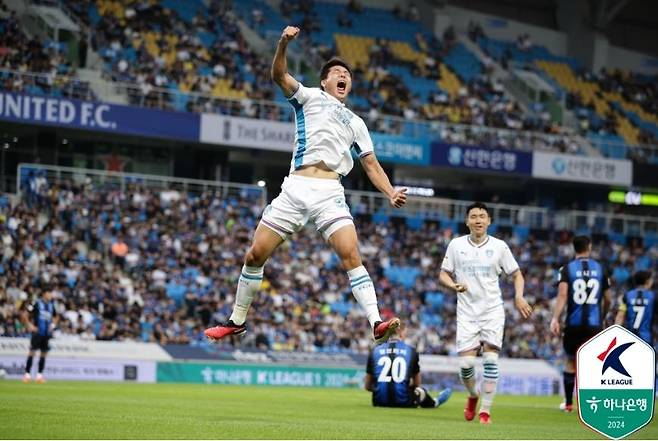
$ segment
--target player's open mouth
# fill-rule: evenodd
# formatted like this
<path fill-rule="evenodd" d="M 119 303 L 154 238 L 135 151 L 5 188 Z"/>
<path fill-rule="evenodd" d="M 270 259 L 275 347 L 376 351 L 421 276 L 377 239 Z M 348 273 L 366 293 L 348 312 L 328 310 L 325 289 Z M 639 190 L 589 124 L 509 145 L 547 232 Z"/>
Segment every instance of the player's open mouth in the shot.
<path fill-rule="evenodd" d="M 346 82 L 344 81 L 339 81 L 337 84 L 337 90 L 342 93 L 345 93 L 346 89 Z"/>

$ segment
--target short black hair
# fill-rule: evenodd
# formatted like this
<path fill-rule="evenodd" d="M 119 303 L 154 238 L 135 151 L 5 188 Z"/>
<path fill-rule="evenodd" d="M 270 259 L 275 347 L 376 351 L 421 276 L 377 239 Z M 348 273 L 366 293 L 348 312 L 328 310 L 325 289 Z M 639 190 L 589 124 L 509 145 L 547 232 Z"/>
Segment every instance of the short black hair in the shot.
<path fill-rule="evenodd" d="M 484 203 L 480 202 L 475 202 L 473 203 L 467 207 L 466 212 L 466 217 L 468 218 L 470 211 L 474 209 L 482 209 L 486 212 L 489 217 L 491 217 L 491 214 L 488 208 Z"/>
<path fill-rule="evenodd" d="M 353 78 L 353 73 L 351 68 L 349 64 L 344 60 L 338 57 L 333 57 L 325 63 L 322 67 L 320 73 L 320 81 L 321 81 L 327 78 L 330 69 L 335 66 L 341 66 L 348 70 L 351 78 Z"/>
<path fill-rule="evenodd" d="M 646 271 L 642 270 L 637 272 L 633 275 L 633 282 L 635 287 L 638 287 L 644 285 L 652 277 L 652 273 L 649 271 Z"/>
<path fill-rule="evenodd" d="M 589 237 L 580 235 L 582 236 L 575 236 L 572 241 L 574 249 L 577 254 L 583 253 L 588 251 L 588 249 L 591 244 L 591 240 Z"/>

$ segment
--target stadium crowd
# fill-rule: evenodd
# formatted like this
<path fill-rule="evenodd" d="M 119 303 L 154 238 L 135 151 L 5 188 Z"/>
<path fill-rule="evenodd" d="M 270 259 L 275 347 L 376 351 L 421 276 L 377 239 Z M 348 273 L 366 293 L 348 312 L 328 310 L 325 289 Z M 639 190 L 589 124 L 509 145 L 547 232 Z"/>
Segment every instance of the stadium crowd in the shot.
<path fill-rule="evenodd" d="M 92 100 L 94 97 L 88 83 L 79 79 L 75 69 L 55 47 L 45 47 L 43 43 L 37 39 L 29 39 L 21 29 L 18 17 L 14 11 L 9 11 L 4 3 L 0 0 L 0 86 L 4 90 L 14 92 L 22 92 L 40 95 L 44 94 Z"/>
<path fill-rule="evenodd" d="M 190 20 L 185 19 L 176 11 L 158 4 L 127 2 L 99 2 L 99 22 L 92 28 L 92 46 L 104 59 L 108 78 L 117 82 L 135 84 L 124 87 L 132 104 L 198 112 L 209 112 L 284 121 L 291 120 L 291 110 L 285 105 L 273 105 L 274 91 L 269 75 L 270 60 L 255 53 L 247 43 L 238 25 L 238 16 L 229 1 L 215 0 L 209 3 L 207 13 L 199 12 Z M 570 142 L 563 129 L 551 121 L 547 111 L 536 117 L 526 114 L 505 92 L 501 83 L 492 79 L 486 72 L 470 81 L 462 81 L 462 86 L 455 95 L 438 90 L 426 96 L 411 92 L 404 79 L 388 70 L 388 66 L 408 66 L 416 77 L 439 79 L 438 64 L 455 42 L 454 31 L 444 34 L 443 39 L 429 38 L 426 44 L 430 65 L 422 69 L 407 60 L 396 59 L 389 48 L 389 42 L 381 40 L 371 49 L 368 66 L 355 66 L 354 95 L 362 98 L 351 105 L 355 111 L 373 122 L 373 128 L 391 134 L 404 134 L 404 122 L 421 120 L 464 125 L 452 128 L 446 141 L 532 150 L 537 148 L 567 152 L 574 151 L 575 140 Z M 302 49 L 313 60 L 326 60 L 337 53 L 334 43 L 316 45 L 308 36 L 318 30 L 313 2 L 288 2 L 280 4 L 282 17 L 291 17 L 298 13 L 305 31 L 300 41 Z M 533 133 L 518 137 L 516 143 L 511 136 L 492 136 L 493 130 L 486 133 L 471 129 L 471 125 L 546 133 L 548 137 Z M 241 17 L 255 29 L 268 20 L 258 8 L 251 11 L 251 17 Z M 342 12 L 345 19 L 361 13 L 362 7 L 356 2 L 351 2 Z M 74 9 L 84 22 L 89 23 L 89 4 L 80 3 Z M 446 133 L 421 122 L 419 130 L 441 135 Z M 408 20 L 409 10 L 398 19 Z M 396 121 L 386 116 L 400 117 Z"/>
<path fill-rule="evenodd" d="M 229 316 L 242 258 L 262 209 L 259 194 L 224 197 L 212 190 L 193 195 L 174 190 L 153 191 L 135 183 L 123 190 L 94 184 L 90 181 L 53 183 L 38 174 L 26 182 L 25 198 L 14 206 L 4 201 L 0 219 L 0 336 L 24 336 L 28 334 L 19 320 L 19 311 L 43 289 L 53 290 L 61 319 L 54 337 L 61 339 L 132 340 L 179 344 L 205 344 L 203 329 Z M 313 229 L 306 229 L 284 245 L 266 266 L 264 283 L 248 317 L 250 332 L 242 340 L 222 342 L 228 350 L 233 346 L 302 351 L 367 351 L 373 341 L 336 258 Z M 356 217 L 363 255 L 376 287 L 383 315 L 399 314 L 409 323 L 410 339 L 422 353 L 455 354 L 455 299 L 438 285 L 439 263 L 453 232 L 428 221 L 416 228 L 394 220 L 378 224 L 366 215 Z M 567 233 L 560 233 L 552 242 L 506 237 L 526 276 L 526 296 L 536 311 L 529 322 L 522 321 L 512 304 L 510 283 L 503 282 L 507 318 L 504 356 L 557 359 L 561 343 L 548 333 L 557 268 L 572 255 Z M 658 257 L 658 246 L 645 251 L 640 245 L 628 247 L 609 242 L 595 246 L 595 255 L 610 265 L 616 290 L 622 290 L 633 270 L 655 267 Z"/>

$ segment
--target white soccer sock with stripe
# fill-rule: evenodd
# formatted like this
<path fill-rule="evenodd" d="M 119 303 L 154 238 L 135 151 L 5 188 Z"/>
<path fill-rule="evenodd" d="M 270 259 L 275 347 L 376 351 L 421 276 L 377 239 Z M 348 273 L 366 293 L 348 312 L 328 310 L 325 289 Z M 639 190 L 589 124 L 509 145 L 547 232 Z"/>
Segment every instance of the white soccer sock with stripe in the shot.
<path fill-rule="evenodd" d="M 368 320 L 372 326 L 381 319 L 378 308 L 376 295 L 372 281 L 367 271 L 363 265 L 348 271 L 347 272 L 350 282 L 353 294 L 358 303 L 365 309 Z"/>
<path fill-rule="evenodd" d="M 473 397 L 477 396 L 476 386 L 475 367 L 475 361 L 476 357 L 471 355 L 465 356 L 459 356 L 460 368 L 460 379 L 462 383 L 466 388 L 472 398 Z"/>
<path fill-rule="evenodd" d="M 252 267 L 244 265 L 239 279 L 233 311 L 229 319 L 238 326 L 245 322 L 248 310 L 253 300 L 261 285 L 263 277 L 263 267 Z"/>
<path fill-rule="evenodd" d="M 497 383 L 499 376 L 498 361 L 499 355 L 494 352 L 483 352 L 483 395 L 480 410 L 482 412 L 490 413 L 490 411 L 497 388 Z"/>

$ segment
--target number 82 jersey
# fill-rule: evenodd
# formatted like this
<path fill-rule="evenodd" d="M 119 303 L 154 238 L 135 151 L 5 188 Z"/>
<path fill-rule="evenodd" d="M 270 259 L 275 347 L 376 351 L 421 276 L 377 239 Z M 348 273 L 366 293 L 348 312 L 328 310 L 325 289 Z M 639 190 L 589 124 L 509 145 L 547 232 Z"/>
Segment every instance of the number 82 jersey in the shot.
<path fill-rule="evenodd" d="M 602 266 L 595 259 L 585 258 L 580 258 L 572 261 L 560 269 L 558 283 L 568 283 L 568 297 L 566 327 L 601 327 L 603 322 L 602 311 L 602 301 L 605 293 L 609 288 L 609 281 Z"/>

